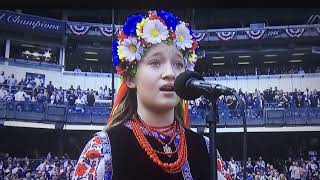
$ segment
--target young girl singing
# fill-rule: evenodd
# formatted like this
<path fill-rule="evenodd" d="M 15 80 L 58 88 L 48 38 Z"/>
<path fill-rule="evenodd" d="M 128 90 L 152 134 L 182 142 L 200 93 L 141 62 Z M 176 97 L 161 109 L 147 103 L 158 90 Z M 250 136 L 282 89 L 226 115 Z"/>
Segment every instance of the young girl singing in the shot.
<path fill-rule="evenodd" d="M 176 16 L 169 12 L 163 11 L 149 11 L 148 15 L 136 14 L 129 16 L 118 36 L 118 40 L 113 43 L 113 62 L 122 81 L 117 93 L 113 108 L 105 129 L 94 136 L 86 145 L 77 163 L 73 179 L 94 179 L 133 180 L 146 179 L 173 180 L 188 179 L 207 180 L 211 172 L 209 165 L 209 157 L 206 139 L 202 136 L 188 129 L 188 118 L 187 103 L 179 98 L 174 91 L 174 81 L 179 74 L 187 70 L 192 71 L 197 58 L 196 53 L 198 44 L 188 24 L 179 20 Z M 218 170 L 218 178 L 224 178 Z"/>

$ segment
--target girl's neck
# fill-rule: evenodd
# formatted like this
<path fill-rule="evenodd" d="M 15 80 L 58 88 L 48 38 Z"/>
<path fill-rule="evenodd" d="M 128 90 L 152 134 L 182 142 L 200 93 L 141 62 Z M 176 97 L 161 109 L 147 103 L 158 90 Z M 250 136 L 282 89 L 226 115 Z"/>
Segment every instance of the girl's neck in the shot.
<path fill-rule="evenodd" d="M 172 124 L 174 120 L 174 109 L 171 110 L 166 112 L 158 112 L 146 111 L 138 108 L 137 111 L 142 121 L 143 121 L 148 125 L 152 126 L 153 127 L 157 127 L 161 128 L 162 127 L 166 127 Z"/>

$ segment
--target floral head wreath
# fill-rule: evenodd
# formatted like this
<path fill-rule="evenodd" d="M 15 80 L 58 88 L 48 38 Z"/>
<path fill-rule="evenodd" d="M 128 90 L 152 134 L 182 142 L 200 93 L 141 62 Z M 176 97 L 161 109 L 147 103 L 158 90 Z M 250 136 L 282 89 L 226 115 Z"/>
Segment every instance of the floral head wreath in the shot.
<path fill-rule="evenodd" d="M 117 94 L 110 117 L 112 117 L 114 111 L 122 100 L 127 92 L 128 88 L 124 82 L 122 77 L 130 76 L 134 76 L 136 72 L 137 64 L 142 58 L 145 53 L 155 44 L 164 43 L 177 46 L 175 47 L 182 52 L 187 70 L 193 71 L 197 57 L 196 53 L 198 49 L 198 44 L 189 24 L 179 20 L 173 13 L 163 10 L 157 11 L 149 11 L 147 16 L 140 14 L 134 14 L 128 17 L 123 27 L 119 32 L 117 41 L 114 41 L 112 45 L 112 56 L 113 64 L 121 78 L 121 82 Z M 188 114 L 187 102 L 185 100 L 184 105 L 185 124 L 188 126 L 189 117 Z M 110 120 L 107 124 L 111 124 Z"/>
<path fill-rule="evenodd" d="M 122 30 L 119 31 L 118 40 L 113 42 L 112 51 L 113 49 L 113 62 L 119 76 L 135 75 L 137 62 L 141 60 L 143 56 L 151 46 L 160 43 L 173 44 L 183 53 L 186 66 L 186 69 L 193 71 L 197 57 L 196 52 L 198 49 L 198 44 L 189 24 L 179 20 L 175 15 L 167 11 L 161 10 L 159 11 L 149 11 L 148 16 L 147 17 L 141 14 L 134 14 L 128 17 L 124 25 Z"/>

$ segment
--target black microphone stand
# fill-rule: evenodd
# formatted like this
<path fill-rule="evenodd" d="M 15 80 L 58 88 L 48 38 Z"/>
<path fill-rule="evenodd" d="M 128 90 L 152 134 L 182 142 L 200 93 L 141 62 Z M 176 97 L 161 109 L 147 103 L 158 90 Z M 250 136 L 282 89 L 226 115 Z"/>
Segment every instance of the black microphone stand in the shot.
<path fill-rule="evenodd" d="M 217 180 L 217 166 L 216 135 L 216 125 L 219 121 L 219 118 L 218 107 L 216 103 L 218 98 L 221 94 L 213 93 L 207 93 L 203 96 L 208 99 L 210 100 L 210 109 L 206 114 L 206 123 L 208 123 L 209 129 L 209 139 L 210 137 L 209 146 L 209 150 L 210 170 L 213 170 L 213 173 L 210 173 L 210 180 Z M 244 167 L 243 176 L 245 180 L 246 178 L 246 170 L 247 148 L 247 128 L 246 121 L 245 106 L 244 102 L 235 91 L 233 94 L 237 99 L 240 103 L 241 117 L 242 115 L 243 121 L 244 130 L 243 139 L 243 160 Z"/>
<path fill-rule="evenodd" d="M 240 96 L 236 93 L 234 93 L 234 94 L 239 102 L 240 106 L 240 111 L 243 122 L 243 127 L 244 131 L 243 136 L 243 168 L 244 166 L 243 173 L 243 179 L 246 180 L 247 178 L 247 174 L 246 170 L 247 164 L 247 131 L 246 114 L 246 106 L 244 100 L 240 98 Z"/>
<path fill-rule="evenodd" d="M 218 108 L 216 102 L 219 96 L 217 94 L 213 93 L 207 98 L 210 100 L 210 109 L 206 114 L 206 123 L 208 123 L 209 129 L 209 140 L 210 138 L 209 145 L 209 156 L 210 166 L 210 170 L 213 170 L 213 173 L 210 173 L 210 180 L 217 180 L 217 160 L 216 141 L 216 125 L 219 120 Z"/>

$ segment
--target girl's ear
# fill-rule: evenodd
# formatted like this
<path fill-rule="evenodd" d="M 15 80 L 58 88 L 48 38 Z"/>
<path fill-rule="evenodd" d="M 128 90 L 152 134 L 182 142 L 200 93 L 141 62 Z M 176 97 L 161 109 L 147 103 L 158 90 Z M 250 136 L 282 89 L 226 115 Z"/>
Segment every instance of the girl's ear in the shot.
<path fill-rule="evenodd" d="M 134 89 L 132 88 L 136 88 L 136 85 L 135 78 L 131 76 L 127 76 L 125 80 L 126 83 L 128 87 Z"/>

